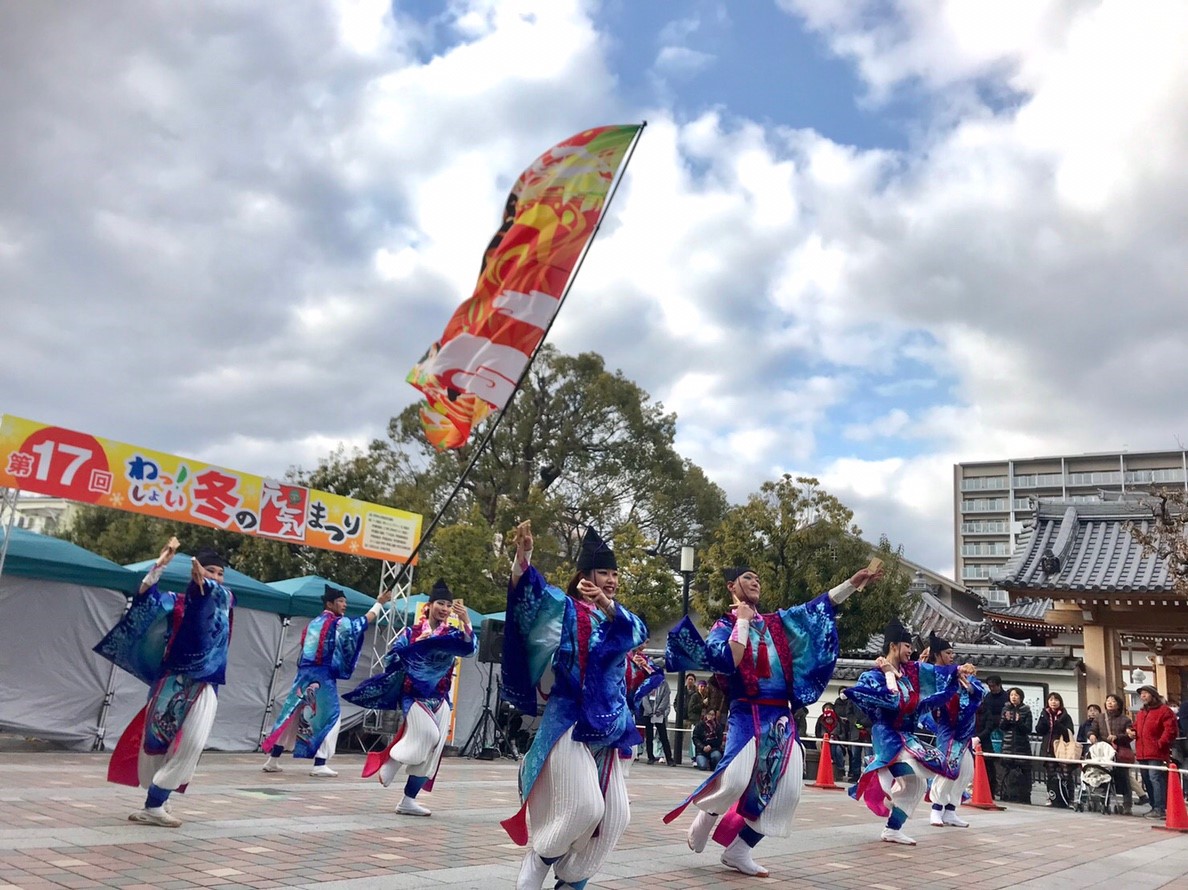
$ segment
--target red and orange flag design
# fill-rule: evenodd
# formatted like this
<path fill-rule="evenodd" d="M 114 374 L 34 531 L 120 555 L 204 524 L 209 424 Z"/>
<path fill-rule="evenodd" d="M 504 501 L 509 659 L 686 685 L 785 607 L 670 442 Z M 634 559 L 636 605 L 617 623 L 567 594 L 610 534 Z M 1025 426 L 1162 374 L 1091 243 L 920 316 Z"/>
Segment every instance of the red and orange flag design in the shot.
<path fill-rule="evenodd" d="M 613 181 L 640 126 L 635 124 L 588 129 L 550 148 L 522 173 L 508 196 L 502 224 L 484 254 L 480 275 L 473 295 L 455 310 L 440 340 L 432 346 L 406 379 L 427 398 L 420 415 L 429 441 L 437 449 L 459 448 L 468 441 L 472 428 L 491 412 L 506 406 L 525 367 L 555 316 L 576 262 L 595 231 Z"/>

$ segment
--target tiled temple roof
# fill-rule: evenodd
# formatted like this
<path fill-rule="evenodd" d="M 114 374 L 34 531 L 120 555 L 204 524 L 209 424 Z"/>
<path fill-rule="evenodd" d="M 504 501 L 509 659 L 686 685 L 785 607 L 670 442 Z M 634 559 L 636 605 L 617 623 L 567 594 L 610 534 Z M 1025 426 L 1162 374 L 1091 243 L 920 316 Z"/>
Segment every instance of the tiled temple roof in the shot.
<path fill-rule="evenodd" d="M 1040 500 L 1030 533 L 992 581 L 1008 591 L 1108 592 L 1172 594 L 1173 585 L 1165 560 L 1155 555 L 1146 555 L 1126 527 L 1129 522 L 1146 531 L 1153 522 L 1150 502 L 1128 501 L 1093 504 L 1070 504 L 1065 502 Z"/>

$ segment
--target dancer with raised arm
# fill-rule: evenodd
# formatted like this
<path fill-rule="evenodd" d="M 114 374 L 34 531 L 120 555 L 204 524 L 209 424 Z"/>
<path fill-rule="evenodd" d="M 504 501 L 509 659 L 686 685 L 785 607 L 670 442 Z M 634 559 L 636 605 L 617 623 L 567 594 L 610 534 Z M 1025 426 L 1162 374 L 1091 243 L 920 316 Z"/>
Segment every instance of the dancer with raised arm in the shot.
<path fill-rule="evenodd" d="M 663 820 L 670 823 L 691 803 L 698 811 L 688 831 L 688 845 L 696 852 L 703 852 L 712 832 L 715 840 L 725 846 L 720 862 L 747 875 L 768 876 L 768 870 L 754 861 L 753 849 L 764 836 L 788 837 L 803 783 L 803 759 L 792 714 L 818 700 L 831 677 L 839 651 L 835 608 L 851 594 L 881 577 L 881 562 L 875 561 L 845 582 L 809 602 L 765 614 L 758 613 L 761 586 L 758 575 L 745 565 L 723 571 L 734 606 L 730 612 L 716 622 L 704 643 L 687 617 L 670 633 L 666 661 L 671 670 L 712 670 L 728 679 L 730 701 L 725 750 L 712 775 Z M 714 828 L 721 814 L 726 814 L 715 833 Z"/>
<path fill-rule="evenodd" d="M 876 660 L 874 669 L 861 674 L 856 685 L 843 690 L 843 695 L 855 702 L 872 720 L 873 759 L 849 793 L 854 798 L 865 802 L 872 812 L 887 819 L 880 839 L 886 842 L 910 845 L 917 843 L 902 830 L 925 794 L 929 775 L 955 779 L 960 772 L 962 751 L 954 747 L 944 752 L 921 741 L 915 733 L 922 713 L 945 704 L 960 689 L 959 676 L 971 677 L 976 672 L 972 664 L 942 666 L 911 660 L 912 637 L 897 618 L 892 620 L 885 629 L 883 655 Z"/>
<path fill-rule="evenodd" d="M 380 710 L 402 710 L 405 719 L 400 731 L 386 750 L 368 755 L 363 774 L 365 778 L 377 773 L 383 787 L 388 787 L 403 766 L 407 774 L 403 798 L 396 808 L 396 814 L 429 817 L 432 811 L 416 800 L 422 789 L 431 793 L 448 732 L 452 705 L 449 697 L 456 658 L 473 656 L 478 649 L 466 607 L 456 600 L 444 581 L 438 580 L 431 590 L 424 619 L 400 631 L 385 657 L 385 673 L 368 679 L 343 697 L 347 701 L 365 708 Z M 451 616 L 456 616 L 458 627 L 450 625 Z"/>
<path fill-rule="evenodd" d="M 947 763 L 959 757 L 960 767 L 954 780 L 942 774 L 933 778 L 930 794 L 931 802 L 930 824 L 934 827 L 947 827 L 967 828 L 970 824 L 958 816 L 956 809 L 974 776 L 974 761 L 970 746 L 976 731 L 977 714 L 987 689 L 975 676 L 958 676 L 959 689 L 943 704 L 933 709 L 923 722 L 923 726 L 936 734 L 936 746 Z M 930 633 L 926 660 L 933 665 L 950 666 L 955 663 L 955 653 L 951 644 L 934 633 Z"/>
<path fill-rule="evenodd" d="M 622 757 L 641 741 L 627 698 L 625 676 L 627 654 L 644 642 L 649 633 L 640 619 L 614 600 L 618 590 L 617 562 L 611 549 L 591 528 L 584 534 L 576 572 L 566 592 L 550 585 L 531 563 L 533 540 L 528 522 L 516 528 L 516 549 L 510 582 L 502 664 L 504 697 L 527 715 L 537 715 L 540 695 L 547 699 L 537 734 L 522 763 L 520 779 L 522 806 L 515 816 L 501 823 L 516 844 L 529 845 L 516 884 L 517 890 L 540 890 L 551 867 L 557 879 L 556 888 L 584 888 L 623 835 L 630 818 Z"/>
<path fill-rule="evenodd" d="M 234 601 L 233 593 L 223 584 L 226 561 L 212 550 L 201 550 L 191 561 L 190 581 L 184 593 L 161 591 L 157 582 L 181 545 L 173 536 L 143 580 L 129 611 L 93 650 L 150 685 L 147 703 L 125 730 L 114 750 L 108 774 L 108 781 L 147 788 L 145 806 L 128 817 L 139 824 L 176 828 L 183 823 L 165 807 L 170 794 L 189 783 L 214 723 L 217 707 L 217 687 L 224 684 Z"/>
<path fill-rule="evenodd" d="M 344 591 L 325 584 L 323 595 L 324 612 L 312 620 L 302 632 L 301 653 L 296 676 L 272 730 L 261 745 L 270 754 L 262 767 L 263 772 L 275 773 L 283 771 L 278 761 L 286 748 L 292 749 L 294 757 L 314 760 L 309 775 L 315 777 L 336 777 L 337 773 L 327 764 L 335 752 L 340 723 L 340 710 L 337 680 L 350 678 L 362 651 L 367 628 L 377 620 L 391 596 L 391 591 L 383 591 L 364 616 L 346 619 L 347 599 Z"/>

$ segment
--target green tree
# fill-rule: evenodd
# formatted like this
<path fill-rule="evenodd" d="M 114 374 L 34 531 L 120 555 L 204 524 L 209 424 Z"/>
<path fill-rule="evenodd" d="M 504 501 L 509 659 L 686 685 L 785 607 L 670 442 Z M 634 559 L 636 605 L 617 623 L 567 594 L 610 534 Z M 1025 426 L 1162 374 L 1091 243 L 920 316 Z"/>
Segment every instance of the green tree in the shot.
<path fill-rule="evenodd" d="M 496 432 L 443 519 L 446 524 L 467 520 L 472 506 L 493 531 L 507 535 L 517 522 L 531 518 L 536 538 L 536 561 L 547 572 L 574 563 L 583 531 L 588 523 L 622 548 L 618 538 L 638 533 L 661 565 L 676 559 L 682 544 L 702 545 L 726 511 L 725 494 L 695 465 L 680 456 L 673 445 L 676 418 L 620 373 L 608 371 L 602 358 L 593 352 L 569 357 L 548 346 L 542 350 Z M 388 434 L 396 450 L 409 456 L 410 465 L 422 468 L 415 473 L 417 489 L 437 508 L 442 505 L 483 437 L 485 426 L 479 428 L 466 448 L 439 454 L 426 443 L 415 405 L 391 421 Z"/>
<path fill-rule="evenodd" d="M 731 605 L 720 570 L 731 566 L 748 565 L 759 574 L 763 589 L 762 609 L 766 611 L 803 603 L 841 583 L 877 555 L 884 561 L 884 578 L 870 588 L 849 598 L 840 611 L 839 630 L 843 652 L 861 650 L 871 635 L 880 632 L 892 615 L 902 615 L 911 604 L 907 592 L 909 580 L 901 564 L 901 551 L 883 537 L 875 547 L 861 539 L 861 530 L 852 523 L 853 513 L 835 497 L 822 490 L 817 479 L 784 475 L 778 480 L 766 483 L 742 505 L 732 509 L 716 530 L 699 566 L 695 602 L 705 616 L 721 615 Z"/>

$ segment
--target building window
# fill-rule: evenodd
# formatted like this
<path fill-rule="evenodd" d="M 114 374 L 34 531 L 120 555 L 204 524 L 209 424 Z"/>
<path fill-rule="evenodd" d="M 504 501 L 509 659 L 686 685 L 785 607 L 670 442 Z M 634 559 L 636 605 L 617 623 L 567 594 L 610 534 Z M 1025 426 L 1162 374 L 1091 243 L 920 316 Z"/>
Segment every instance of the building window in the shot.
<path fill-rule="evenodd" d="M 965 565 L 962 570 L 962 577 L 965 579 L 989 579 L 992 573 L 996 573 L 1001 571 L 1001 567 L 996 565 Z"/>
<path fill-rule="evenodd" d="M 1010 556 L 1010 549 L 1007 542 L 977 542 L 975 543 L 967 543 L 962 545 L 962 556 Z"/>
<path fill-rule="evenodd" d="M 964 478 L 961 482 L 961 491 L 967 491 L 990 490 L 999 490 L 1007 488 L 1007 477 L 1003 476 L 988 476 L 986 477 L 970 477 Z"/>
<path fill-rule="evenodd" d="M 963 512 L 1007 512 L 1007 498 L 981 498 L 979 499 L 967 499 L 962 502 L 962 508 Z"/>
<path fill-rule="evenodd" d="M 1006 534 L 1009 530 L 1007 520 L 983 520 L 981 521 L 971 521 L 962 523 L 961 528 L 961 534 Z"/>
<path fill-rule="evenodd" d="M 1122 482 L 1122 475 L 1120 471 L 1112 471 L 1108 472 L 1096 472 L 1070 473 L 1068 485 L 1086 485 L 1119 484 Z"/>
<path fill-rule="evenodd" d="M 988 603 L 1005 606 L 1009 604 L 1009 597 L 1006 591 L 994 587 L 990 587 L 978 592 L 984 596 Z"/>
<path fill-rule="evenodd" d="M 1040 474 L 1017 476 L 1013 478 L 1014 487 L 1019 488 L 1052 487 L 1061 487 L 1063 483 L 1063 478 L 1061 473 L 1049 473 L 1047 474 Z"/>
<path fill-rule="evenodd" d="M 1125 480 L 1129 484 L 1184 483 L 1184 476 L 1183 469 L 1160 469 L 1156 470 L 1134 470 L 1125 472 Z"/>

